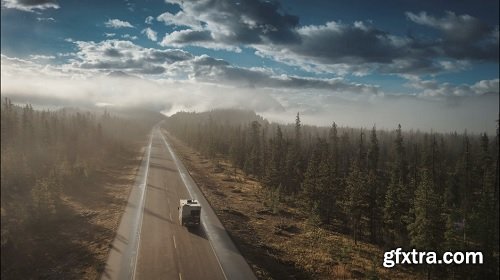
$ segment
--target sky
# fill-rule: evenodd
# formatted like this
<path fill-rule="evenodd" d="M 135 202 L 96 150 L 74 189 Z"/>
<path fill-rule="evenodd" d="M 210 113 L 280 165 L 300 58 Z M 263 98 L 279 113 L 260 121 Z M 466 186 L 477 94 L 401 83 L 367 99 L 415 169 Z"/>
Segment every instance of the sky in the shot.
<path fill-rule="evenodd" d="M 499 0 L 452 0 L 324 1 L 192 0 L 141 0 L 88 1 L 74 0 L 1 0 L 1 92 L 15 100 L 43 105 L 142 106 L 170 115 L 178 111 L 199 111 L 230 107 L 254 110 L 273 121 L 293 122 L 296 113 L 300 111 L 304 124 L 329 125 L 334 121 L 339 125 L 393 129 L 400 123 L 405 129 L 450 132 L 454 131 L 495 132 L 499 113 Z"/>

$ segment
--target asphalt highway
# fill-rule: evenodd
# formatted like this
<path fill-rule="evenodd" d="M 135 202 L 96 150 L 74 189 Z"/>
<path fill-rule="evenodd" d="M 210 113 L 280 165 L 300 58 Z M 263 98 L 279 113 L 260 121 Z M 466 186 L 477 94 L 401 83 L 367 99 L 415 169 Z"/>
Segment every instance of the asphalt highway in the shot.
<path fill-rule="evenodd" d="M 132 190 L 101 278 L 106 279 L 251 279 L 256 279 L 251 269 L 235 246 L 212 209 L 169 144 L 168 133 L 156 126 L 152 131 L 135 184 Z M 202 206 L 201 224 L 199 228 L 189 229 L 180 225 L 178 218 L 179 199 L 197 198 Z"/>

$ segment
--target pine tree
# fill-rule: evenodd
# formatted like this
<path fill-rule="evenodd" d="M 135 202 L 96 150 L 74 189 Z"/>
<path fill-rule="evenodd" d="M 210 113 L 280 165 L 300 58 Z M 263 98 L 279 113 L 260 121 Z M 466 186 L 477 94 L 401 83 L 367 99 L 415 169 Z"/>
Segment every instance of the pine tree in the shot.
<path fill-rule="evenodd" d="M 441 204 L 442 205 L 440 196 L 434 191 L 432 179 L 427 170 L 422 171 L 421 179 L 416 191 L 413 207 L 414 221 L 408 225 L 409 234 L 411 241 L 411 245 L 420 250 L 436 250 L 440 248 L 440 245 L 443 239 L 442 234 L 443 232 L 441 226 L 443 223 Z"/>
<path fill-rule="evenodd" d="M 320 211 L 319 215 L 322 222 L 328 225 L 331 221 L 333 213 L 336 209 L 337 205 L 336 201 L 339 197 L 336 195 L 336 191 L 334 188 L 334 182 L 332 178 L 330 170 L 331 170 L 330 164 L 327 155 L 327 145 L 323 143 L 323 155 L 322 160 L 318 168 L 318 190 L 320 195 L 319 200 L 319 207 Z"/>
<path fill-rule="evenodd" d="M 498 239 L 500 227 L 499 223 L 500 221 L 499 210 L 500 212 L 499 201 L 499 187 L 500 167 L 499 163 L 500 159 L 499 148 L 499 132 L 500 134 L 499 123 L 497 119 L 497 127 L 495 140 L 494 144 L 495 150 L 495 156 L 496 160 L 495 161 L 494 189 L 493 193 L 494 201 L 493 203 L 494 207 L 494 234 L 497 238 L 495 239 L 494 250 L 499 253 L 499 239 Z M 497 276 L 499 273 L 498 268 L 497 270 Z M 498 257 L 497 262 L 498 264 Z"/>
<path fill-rule="evenodd" d="M 460 179 L 460 200 L 461 204 L 462 220 L 464 225 L 463 230 L 463 241 L 465 245 L 467 242 L 467 232 L 470 227 L 469 223 L 470 211 L 473 204 L 472 202 L 474 199 L 474 195 L 471 182 L 472 182 L 472 166 L 473 166 L 471 154 L 471 147 L 469 138 L 466 132 L 463 140 L 463 152 L 461 162 L 459 169 Z"/>
<path fill-rule="evenodd" d="M 338 168 L 340 176 L 343 178 L 347 177 L 348 174 L 350 169 L 351 157 L 351 153 L 352 151 L 350 138 L 348 133 L 344 131 L 340 139 L 339 152 L 339 160 L 340 162 Z"/>
<path fill-rule="evenodd" d="M 362 231 L 362 227 L 361 222 L 368 208 L 367 193 L 367 179 L 365 173 L 358 167 L 359 163 L 354 163 L 351 168 L 349 175 L 346 180 L 346 200 L 344 204 L 347 211 L 345 211 L 349 218 L 349 222 L 352 232 L 355 243 L 356 244 Z"/>
<path fill-rule="evenodd" d="M 323 140 L 318 138 L 312 155 L 309 161 L 308 166 L 304 175 L 304 180 L 302 184 L 302 189 L 308 203 L 312 215 L 319 218 L 320 223 L 329 224 L 333 210 L 335 206 L 334 197 L 331 188 L 331 181 L 328 151 L 328 144 Z"/>
<path fill-rule="evenodd" d="M 442 248 L 443 234 L 443 230 L 442 226 L 444 221 L 442 217 L 441 200 L 439 196 L 434 190 L 432 179 L 427 170 L 423 170 L 421 179 L 416 191 L 414 204 L 411 212 L 414 214 L 413 222 L 408 225 L 408 229 L 411 245 L 419 251 L 438 251 Z M 428 279 L 430 279 L 430 270 L 428 267 Z"/>
<path fill-rule="evenodd" d="M 250 144 L 245 164 L 245 170 L 249 173 L 259 177 L 261 176 L 261 156 L 260 129 L 261 125 L 256 120 L 251 123 L 249 134 Z"/>
<path fill-rule="evenodd" d="M 319 167 L 322 160 L 321 157 L 321 152 L 319 148 L 318 149 L 319 144 L 317 144 L 315 149 L 312 154 L 309 160 L 306 171 L 304 174 L 304 179 L 302 183 L 302 189 L 305 195 L 308 205 L 310 212 L 316 211 L 320 211 L 317 209 L 318 199 L 321 194 L 319 192 Z"/>
<path fill-rule="evenodd" d="M 472 208 L 471 214 L 469 220 L 470 225 L 468 230 L 471 234 L 470 238 L 479 243 L 479 249 L 483 252 L 486 261 L 485 266 L 480 272 L 483 278 L 489 278 L 495 276 L 495 269 L 498 269 L 498 259 L 494 262 L 494 255 L 495 239 L 499 239 L 495 234 L 495 222 L 493 219 L 495 211 L 494 207 L 495 201 L 494 193 L 495 191 L 495 176 L 491 157 L 488 150 L 489 148 L 489 139 L 485 132 L 481 137 L 481 159 L 479 168 L 480 178 L 479 182 L 480 186 L 480 193 L 477 201 Z"/>
<path fill-rule="evenodd" d="M 329 131 L 330 156 L 330 160 L 331 172 L 336 179 L 339 175 L 338 171 L 339 165 L 339 139 L 337 130 L 337 126 L 335 122 L 334 121 Z"/>
<path fill-rule="evenodd" d="M 382 209 L 381 204 L 383 201 L 383 193 L 380 187 L 379 180 L 378 164 L 379 158 L 379 148 L 377 136 L 376 132 L 376 128 L 377 127 L 373 126 L 370 136 L 370 144 L 367 156 L 368 160 L 368 170 L 367 187 L 369 191 L 369 220 L 370 240 L 372 243 L 376 243 L 378 238 L 377 234 L 378 230 L 376 230 L 382 226 L 380 224 L 382 219 L 380 215 Z"/>
<path fill-rule="evenodd" d="M 346 180 L 346 200 L 344 203 L 345 207 L 345 211 L 349 219 L 349 222 L 353 235 L 356 244 L 363 231 L 362 221 L 368 217 L 370 193 L 368 188 L 367 156 L 366 150 L 364 144 L 364 134 L 361 130 L 357 157 L 356 161 L 352 163 L 350 172 Z"/>
<path fill-rule="evenodd" d="M 299 111 L 296 116 L 295 127 L 295 139 L 294 143 L 296 151 L 301 151 L 302 145 L 302 131 L 301 126 L 302 128 L 300 117 Z"/>
<path fill-rule="evenodd" d="M 300 116 L 299 113 L 297 113 L 295 125 L 295 137 L 293 140 L 293 145 L 289 146 L 289 149 L 287 153 L 286 163 L 287 177 L 286 184 L 286 189 L 288 193 L 298 193 L 300 185 L 303 179 L 302 169 L 303 171 L 302 148 L 302 136 Z"/>
<path fill-rule="evenodd" d="M 268 167 L 266 171 L 266 177 L 264 180 L 265 185 L 272 188 L 276 188 L 281 185 L 285 178 L 284 170 L 285 166 L 285 159 L 286 155 L 285 144 L 280 126 L 278 126 L 276 132 L 276 136 L 272 139 L 271 144 L 271 158 Z"/>
<path fill-rule="evenodd" d="M 386 193 L 384 209 L 384 218 L 387 232 L 386 236 L 388 244 L 401 246 L 406 245 L 407 241 L 406 240 L 407 235 L 406 228 L 407 224 L 406 217 L 409 210 L 409 195 L 407 192 L 407 168 L 405 150 L 403 143 L 403 139 L 400 125 L 398 125 L 398 129 L 396 131 L 396 139 L 394 142 L 394 157 L 391 175 L 391 180 Z"/>
<path fill-rule="evenodd" d="M 341 188 L 342 180 L 341 175 L 339 171 L 339 163 L 340 159 L 339 150 L 339 139 L 338 135 L 337 126 L 335 122 L 333 122 L 328 134 L 329 142 L 329 150 L 328 148 L 329 155 L 326 162 L 323 163 L 323 168 L 328 165 L 329 171 L 327 182 L 328 187 L 325 194 L 327 196 L 328 212 L 326 222 L 329 224 L 335 213 L 340 214 L 338 207 L 342 191 L 342 186 Z"/>

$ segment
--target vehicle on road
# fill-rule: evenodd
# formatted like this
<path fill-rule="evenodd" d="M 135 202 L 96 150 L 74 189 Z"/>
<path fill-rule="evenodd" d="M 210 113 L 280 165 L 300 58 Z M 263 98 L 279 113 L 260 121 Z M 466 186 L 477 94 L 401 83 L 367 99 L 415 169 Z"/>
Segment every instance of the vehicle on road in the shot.
<path fill-rule="evenodd" d="M 179 220 L 181 225 L 184 226 L 191 227 L 195 227 L 199 226 L 200 222 L 201 206 L 197 200 L 191 199 L 181 199 L 180 201 L 179 212 Z"/>

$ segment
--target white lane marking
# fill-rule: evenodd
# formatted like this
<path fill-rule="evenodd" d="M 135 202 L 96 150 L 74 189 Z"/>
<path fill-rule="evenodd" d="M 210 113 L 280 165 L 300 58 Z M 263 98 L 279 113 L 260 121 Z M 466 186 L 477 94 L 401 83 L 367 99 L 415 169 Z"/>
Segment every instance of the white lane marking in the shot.
<path fill-rule="evenodd" d="M 175 163 L 178 168 L 178 171 L 183 182 L 191 198 L 197 199 L 197 197 L 194 197 L 186 180 L 186 174 L 180 170 L 179 163 L 177 158 L 169 144 L 166 140 L 160 128 L 160 135 L 165 145 L 169 151 Z M 217 255 L 211 241 L 209 238 L 209 243 L 212 250 L 216 258 L 218 264 L 222 272 L 223 273 L 224 279 L 228 279 Z M 201 219 L 201 222 L 204 228 L 207 228 L 207 226 L 204 219 Z"/>
<path fill-rule="evenodd" d="M 146 165 L 144 181 L 141 187 L 143 190 L 141 195 L 140 206 L 139 206 L 141 210 L 139 211 L 141 212 L 139 218 L 140 220 L 136 235 L 137 249 L 136 249 L 132 260 L 133 264 L 132 279 L 135 279 L 136 273 L 137 264 L 138 256 L 140 245 L 140 238 L 142 226 L 143 217 L 144 213 L 144 205 L 147 182 L 147 178 L 148 176 L 150 159 L 152 142 L 154 131 L 152 131 L 148 148 L 148 153 L 146 163 Z"/>
<path fill-rule="evenodd" d="M 177 248 L 176 245 L 176 241 L 175 236 L 172 236 L 173 238 L 174 247 Z"/>
<path fill-rule="evenodd" d="M 169 213 L 170 218 L 171 222 L 173 220 L 172 217 L 171 213 Z"/>
<path fill-rule="evenodd" d="M 182 276 L 180 272 L 179 273 L 179 280 L 182 280 Z"/>

